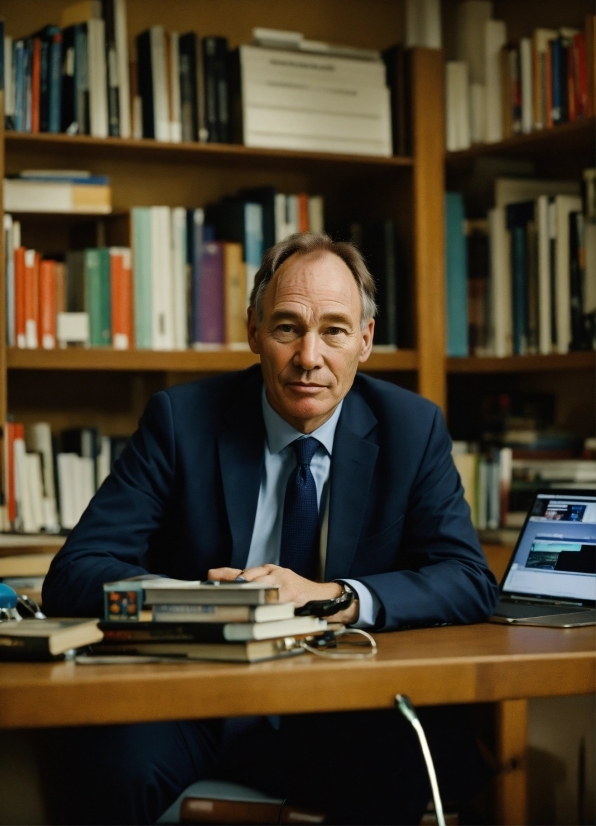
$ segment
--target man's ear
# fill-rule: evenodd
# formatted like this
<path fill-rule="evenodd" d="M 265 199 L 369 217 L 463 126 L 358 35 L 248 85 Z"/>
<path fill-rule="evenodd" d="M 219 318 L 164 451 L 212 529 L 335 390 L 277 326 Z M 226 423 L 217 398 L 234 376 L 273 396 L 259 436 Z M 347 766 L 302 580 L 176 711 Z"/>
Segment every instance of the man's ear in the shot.
<path fill-rule="evenodd" d="M 260 349 L 258 340 L 256 335 L 257 329 L 257 321 L 256 312 L 254 307 L 249 307 L 247 313 L 247 336 L 249 345 L 252 352 L 256 354 L 260 354 Z"/>
<path fill-rule="evenodd" d="M 362 363 L 366 361 L 369 357 L 371 352 L 373 342 L 375 322 L 374 318 L 368 319 L 368 321 L 362 333 L 362 341 L 363 343 L 361 353 L 359 357 L 359 362 Z"/>

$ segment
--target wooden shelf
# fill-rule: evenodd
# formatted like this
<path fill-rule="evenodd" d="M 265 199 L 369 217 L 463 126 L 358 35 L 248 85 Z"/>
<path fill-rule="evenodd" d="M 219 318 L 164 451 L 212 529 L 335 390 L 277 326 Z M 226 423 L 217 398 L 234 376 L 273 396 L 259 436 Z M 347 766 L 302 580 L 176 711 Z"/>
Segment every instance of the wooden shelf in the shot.
<path fill-rule="evenodd" d="M 188 372 L 192 373 L 219 372 L 244 369 L 258 362 L 258 357 L 247 350 L 235 350 L 224 348 L 214 350 L 196 351 L 192 350 L 174 351 L 126 350 L 69 348 L 50 350 L 32 350 L 9 348 L 7 352 L 7 365 L 8 369 L 29 370 L 137 371 Z M 392 352 L 373 352 L 369 360 L 362 368 L 367 371 L 416 371 L 418 363 L 417 353 L 411 349 Z"/>
<path fill-rule="evenodd" d="M 596 353 L 592 351 L 583 351 L 564 354 L 517 356 L 503 357 L 468 357 L 461 358 L 451 357 L 446 359 L 446 367 L 447 373 L 505 373 L 592 370 L 596 369 Z"/>
<path fill-rule="evenodd" d="M 191 142 L 181 143 L 160 142 L 153 139 L 96 138 L 88 136 L 77 136 L 43 133 L 32 134 L 9 131 L 5 133 L 6 152 L 12 149 L 22 150 L 27 148 L 40 150 L 45 153 L 69 151 L 78 156 L 87 154 L 106 157 L 132 157 L 144 160 L 156 159 L 160 161 L 175 160 L 195 160 L 199 162 L 223 162 L 228 166 L 233 164 L 244 165 L 251 161 L 264 161 L 272 165 L 303 164 L 344 165 L 363 167 L 385 167 L 389 169 L 413 166 L 412 157 L 392 156 L 388 157 L 248 147 L 241 145 Z"/>
<path fill-rule="evenodd" d="M 571 153 L 588 151 L 593 153 L 596 128 L 596 118 L 593 116 L 572 122 L 522 135 L 517 135 L 501 142 L 477 144 L 466 150 L 445 153 L 447 169 L 465 167 L 481 156 L 503 156 L 536 158 L 541 155 L 557 156 L 560 152 Z"/>

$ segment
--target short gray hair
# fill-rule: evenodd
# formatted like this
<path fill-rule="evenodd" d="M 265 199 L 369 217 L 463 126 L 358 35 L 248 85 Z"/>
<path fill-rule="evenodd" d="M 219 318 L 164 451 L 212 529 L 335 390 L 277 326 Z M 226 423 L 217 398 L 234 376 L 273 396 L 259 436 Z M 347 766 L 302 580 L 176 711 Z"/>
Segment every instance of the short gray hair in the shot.
<path fill-rule="evenodd" d="M 359 290 L 362 308 L 361 321 L 363 328 L 368 320 L 375 317 L 377 310 L 375 299 L 375 282 L 367 267 L 362 255 L 355 245 L 349 242 L 334 241 L 325 233 L 315 233 L 305 232 L 291 235 L 270 248 L 264 255 L 261 267 L 256 274 L 250 297 L 250 307 L 255 309 L 258 324 L 262 322 L 264 295 L 268 284 L 277 270 L 287 259 L 296 254 L 305 255 L 317 252 L 329 252 L 339 257 L 347 266 L 353 275 Z"/>

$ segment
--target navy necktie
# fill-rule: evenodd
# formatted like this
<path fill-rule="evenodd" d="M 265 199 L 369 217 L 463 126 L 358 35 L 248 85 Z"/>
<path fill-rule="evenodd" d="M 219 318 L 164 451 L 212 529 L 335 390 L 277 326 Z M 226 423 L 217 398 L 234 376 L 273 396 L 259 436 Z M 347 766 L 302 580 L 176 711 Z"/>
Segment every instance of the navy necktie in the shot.
<path fill-rule="evenodd" d="M 320 443 L 314 437 L 296 439 L 292 444 L 296 454 L 297 466 L 292 472 L 287 483 L 284 507 L 280 552 L 280 566 L 289 568 L 298 574 L 313 580 L 317 572 L 319 544 L 319 520 L 316 485 L 310 467 L 311 460 Z"/>

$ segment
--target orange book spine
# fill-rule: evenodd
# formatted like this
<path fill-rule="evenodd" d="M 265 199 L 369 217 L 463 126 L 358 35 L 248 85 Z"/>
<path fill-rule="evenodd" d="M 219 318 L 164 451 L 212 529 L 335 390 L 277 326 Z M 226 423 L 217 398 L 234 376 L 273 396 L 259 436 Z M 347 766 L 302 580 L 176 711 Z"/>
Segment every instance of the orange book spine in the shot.
<path fill-rule="evenodd" d="M 26 250 L 25 255 L 25 348 L 34 349 L 38 347 L 39 338 L 38 331 L 39 307 L 39 260 L 40 256 L 33 250 Z"/>
<path fill-rule="evenodd" d="M 14 464 L 14 422 L 5 422 L 4 429 L 4 491 L 8 522 L 13 529 L 16 521 L 16 504 L 15 487 Z"/>
<path fill-rule="evenodd" d="M 56 298 L 55 265 L 54 260 L 42 260 L 39 267 L 39 333 L 41 345 L 44 349 L 54 349 L 56 345 Z"/>
<path fill-rule="evenodd" d="M 40 92 L 41 70 L 41 39 L 36 37 L 33 41 L 33 45 L 31 71 L 31 131 L 35 133 L 39 132 L 40 126 Z"/>
<path fill-rule="evenodd" d="M 132 347 L 133 333 L 133 309 L 131 260 L 130 249 L 119 249 L 110 254 L 111 269 L 112 325 L 112 341 L 115 349 L 128 349 Z"/>
<path fill-rule="evenodd" d="M 308 204 L 308 195 L 304 193 L 298 194 L 298 224 L 299 232 L 309 232 Z"/>
<path fill-rule="evenodd" d="M 15 328 L 16 344 L 18 348 L 26 348 L 26 343 L 25 302 L 25 282 L 26 278 L 25 273 L 25 257 L 26 251 L 24 247 L 19 247 L 14 250 L 15 304 Z"/>

